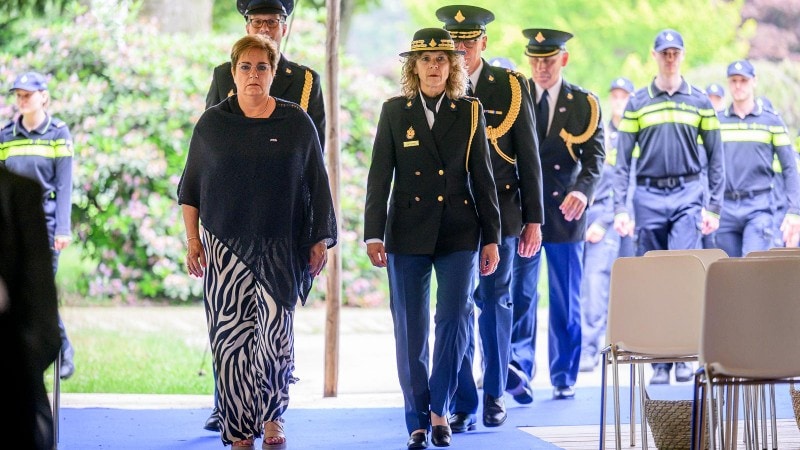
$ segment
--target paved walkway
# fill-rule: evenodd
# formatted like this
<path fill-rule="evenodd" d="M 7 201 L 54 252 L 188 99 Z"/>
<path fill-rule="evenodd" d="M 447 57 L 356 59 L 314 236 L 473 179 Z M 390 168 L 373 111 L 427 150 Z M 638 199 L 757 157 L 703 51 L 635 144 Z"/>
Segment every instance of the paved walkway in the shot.
<path fill-rule="evenodd" d="M 397 377 L 391 315 L 388 309 L 369 309 L 345 308 L 341 310 L 338 396 L 329 398 L 323 397 L 324 375 L 324 355 L 325 307 L 303 307 L 297 309 L 295 322 L 296 374 L 301 380 L 291 388 L 292 408 L 316 408 L 399 407 L 403 405 Z M 163 407 L 205 408 L 212 405 L 211 395 L 72 394 L 62 393 L 62 407 L 156 408 Z M 192 330 L 199 342 L 205 342 L 205 325 L 202 307 L 180 307 L 180 314 L 167 314 L 163 308 L 139 308 L 135 315 L 145 315 L 140 319 L 144 326 L 152 326 L 160 320 L 169 321 L 170 326 Z M 534 388 L 550 389 L 547 367 L 547 309 L 540 311 L 537 348 L 544 349 L 537 354 L 538 371 L 534 380 Z M 101 317 L 89 318 L 84 308 L 65 308 L 62 314 L 68 326 L 74 321 L 96 320 L 113 326 L 114 317 L 122 315 L 129 324 L 132 316 L 129 308 L 104 308 L 98 313 Z M 590 373 L 580 373 L 576 387 L 600 386 L 600 369 Z"/>

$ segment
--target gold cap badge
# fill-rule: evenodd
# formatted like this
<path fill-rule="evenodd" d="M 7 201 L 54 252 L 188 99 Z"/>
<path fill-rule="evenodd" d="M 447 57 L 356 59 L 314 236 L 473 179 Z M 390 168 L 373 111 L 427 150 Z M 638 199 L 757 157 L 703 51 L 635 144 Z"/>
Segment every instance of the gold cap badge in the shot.
<path fill-rule="evenodd" d="M 534 39 L 538 42 L 540 43 L 544 41 L 546 39 L 542 33 L 540 31 L 535 37 Z"/>
<path fill-rule="evenodd" d="M 466 18 L 462 13 L 460 9 L 454 17 L 455 20 L 460 23 L 464 21 Z"/>

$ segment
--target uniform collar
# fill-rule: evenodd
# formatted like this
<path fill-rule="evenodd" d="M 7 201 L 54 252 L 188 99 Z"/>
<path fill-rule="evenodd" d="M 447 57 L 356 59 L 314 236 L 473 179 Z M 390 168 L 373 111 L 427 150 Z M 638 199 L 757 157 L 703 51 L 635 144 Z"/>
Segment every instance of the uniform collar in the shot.
<path fill-rule="evenodd" d="M 12 131 L 12 135 L 22 135 L 28 137 L 32 134 L 36 133 L 42 135 L 46 133 L 49 129 L 52 124 L 52 117 L 47 113 L 44 114 L 46 115 L 45 119 L 39 126 L 32 130 L 28 131 L 22 126 L 23 117 L 20 115 L 14 124 Z"/>
<path fill-rule="evenodd" d="M 761 115 L 763 111 L 763 105 L 756 101 L 754 103 L 754 107 L 745 117 L 752 115 L 753 116 L 757 117 Z M 724 115 L 727 117 L 739 117 L 735 113 L 733 109 L 733 104 L 731 103 L 724 111 Z"/>
<path fill-rule="evenodd" d="M 487 66 L 484 62 L 482 57 L 478 67 L 471 75 L 467 75 L 472 84 L 473 92 L 476 90 L 482 74 L 484 72 L 484 68 Z"/>
<path fill-rule="evenodd" d="M 651 98 L 654 98 L 662 94 L 669 95 L 667 91 L 662 90 L 657 87 L 655 81 L 656 78 L 654 76 L 653 80 L 648 87 L 648 92 Z M 681 78 L 681 84 L 675 93 L 681 93 L 687 95 L 692 95 L 692 87 L 686 81 L 682 76 Z"/>

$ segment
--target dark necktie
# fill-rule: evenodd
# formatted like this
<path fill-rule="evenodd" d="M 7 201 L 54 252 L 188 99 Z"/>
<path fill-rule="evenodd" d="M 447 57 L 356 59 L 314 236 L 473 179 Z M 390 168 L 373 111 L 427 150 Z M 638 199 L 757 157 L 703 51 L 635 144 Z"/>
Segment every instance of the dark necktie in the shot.
<path fill-rule="evenodd" d="M 540 143 L 543 141 L 547 133 L 549 113 L 548 91 L 544 89 L 537 107 L 536 116 L 537 136 Z"/>
<path fill-rule="evenodd" d="M 468 84 L 466 94 L 468 96 L 473 97 L 475 96 L 472 81 L 471 83 L 471 79 L 468 78 Z"/>

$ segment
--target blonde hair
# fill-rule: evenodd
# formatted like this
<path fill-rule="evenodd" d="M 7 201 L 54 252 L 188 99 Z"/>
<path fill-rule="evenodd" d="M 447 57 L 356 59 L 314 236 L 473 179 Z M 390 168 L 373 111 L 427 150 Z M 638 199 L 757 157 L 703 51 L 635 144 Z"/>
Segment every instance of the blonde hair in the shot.
<path fill-rule="evenodd" d="M 259 34 L 247 35 L 239 39 L 233 46 L 231 50 L 231 57 L 232 71 L 235 72 L 237 63 L 244 53 L 252 49 L 262 50 L 267 53 L 269 62 L 273 73 L 277 70 L 277 66 L 279 59 L 279 54 L 276 43 L 270 38 Z"/>
<path fill-rule="evenodd" d="M 445 89 L 448 97 L 454 99 L 464 96 L 466 92 L 466 81 L 467 75 L 463 63 L 463 56 L 455 52 L 445 51 L 449 61 L 449 75 L 446 81 Z M 401 89 L 402 93 L 406 98 L 411 99 L 418 95 L 420 87 L 420 80 L 418 75 L 414 73 L 415 64 L 420 58 L 423 52 L 411 52 L 405 59 L 403 63 L 401 77 Z"/>

